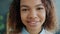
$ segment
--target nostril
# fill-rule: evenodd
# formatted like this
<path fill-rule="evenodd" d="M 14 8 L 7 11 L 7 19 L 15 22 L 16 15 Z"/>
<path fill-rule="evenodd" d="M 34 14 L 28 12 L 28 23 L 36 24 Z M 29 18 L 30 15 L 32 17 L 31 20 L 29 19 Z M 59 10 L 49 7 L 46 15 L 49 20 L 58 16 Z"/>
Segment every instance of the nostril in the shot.
<path fill-rule="evenodd" d="M 34 19 L 39 17 L 33 15 L 31 15 L 33 16 L 29 15 L 28 18 L 30 19 Z"/>

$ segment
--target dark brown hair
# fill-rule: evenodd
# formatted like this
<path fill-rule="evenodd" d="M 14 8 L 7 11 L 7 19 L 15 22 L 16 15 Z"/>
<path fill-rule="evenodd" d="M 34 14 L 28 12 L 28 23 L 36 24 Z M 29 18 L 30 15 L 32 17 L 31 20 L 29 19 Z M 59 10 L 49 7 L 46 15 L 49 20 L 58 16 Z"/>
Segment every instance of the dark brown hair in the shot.
<path fill-rule="evenodd" d="M 15 31 L 18 32 L 19 31 L 20 33 L 24 25 L 21 20 L 20 13 L 20 0 L 13 0 L 13 2 L 10 7 L 10 11 L 8 16 L 7 25 L 7 27 L 8 25 L 7 30 L 11 29 L 9 28 L 13 29 L 14 33 Z M 46 17 L 46 19 L 44 24 L 43 25 L 44 28 L 48 30 L 53 30 L 56 26 L 56 20 L 55 16 L 56 18 L 55 13 L 54 6 L 52 0 L 41 0 L 44 5 L 46 9 L 46 14 L 47 12 Z"/>

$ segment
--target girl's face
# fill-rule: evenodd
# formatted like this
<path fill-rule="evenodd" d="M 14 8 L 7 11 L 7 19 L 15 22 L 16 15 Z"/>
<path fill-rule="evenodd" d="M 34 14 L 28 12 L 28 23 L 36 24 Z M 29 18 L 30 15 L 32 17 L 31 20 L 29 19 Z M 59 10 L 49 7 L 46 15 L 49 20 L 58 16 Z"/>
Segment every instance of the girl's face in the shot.
<path fill-rule="evenodd" d="M 42 0 L 21 0 L 20 3 L 21 1 L 20 6 L 20 11 L 22 23 L 26 26 L 26 28 L 32 29 L 36 29 L 41 28 L 41 27 L 45 21 L 46 13 L 45 8 L 42 2 L 40 1 Z"/>

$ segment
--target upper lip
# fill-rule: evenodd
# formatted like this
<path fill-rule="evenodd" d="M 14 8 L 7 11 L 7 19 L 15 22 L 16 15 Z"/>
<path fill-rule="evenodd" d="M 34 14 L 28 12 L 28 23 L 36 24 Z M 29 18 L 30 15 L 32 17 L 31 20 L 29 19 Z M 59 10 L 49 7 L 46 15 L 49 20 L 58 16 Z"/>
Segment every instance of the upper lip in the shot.
<path fill-rule="evenodd" d="M 30 23 L 36 23 L 40 21 L 38 20 L 30 20 L 26 22 Z"/>

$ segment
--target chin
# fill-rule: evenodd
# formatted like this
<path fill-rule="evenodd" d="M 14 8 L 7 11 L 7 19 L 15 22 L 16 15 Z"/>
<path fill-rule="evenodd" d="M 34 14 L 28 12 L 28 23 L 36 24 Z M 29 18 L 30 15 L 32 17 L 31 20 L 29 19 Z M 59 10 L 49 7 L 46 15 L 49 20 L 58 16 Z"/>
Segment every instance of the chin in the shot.
<path fill-rule="evenodd" d="M 29 26 L 26 28 L 33 29 L 38 29 L 42 27 L 38 26 Z"/>

